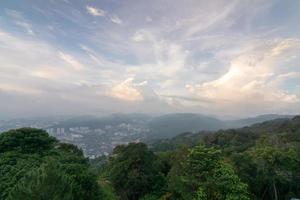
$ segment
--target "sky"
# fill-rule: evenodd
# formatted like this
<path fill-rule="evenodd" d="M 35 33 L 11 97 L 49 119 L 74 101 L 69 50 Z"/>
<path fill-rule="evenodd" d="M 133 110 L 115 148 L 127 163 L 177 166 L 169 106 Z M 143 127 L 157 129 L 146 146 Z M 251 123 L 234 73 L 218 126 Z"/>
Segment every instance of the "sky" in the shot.
<path fill-rule="evenodd" d="M 129 113 L 137 112 L 154 114 L 180 112 L 189 112 L 207 114 L 218 116 L 251 116 L 268 113 L 289 114 L 300 114 L 300 0 L 210 0 L 82 0 L 0 0 L 0 118 L 6 119 L 20 117 L 47 116 L 55 115 Z"/>

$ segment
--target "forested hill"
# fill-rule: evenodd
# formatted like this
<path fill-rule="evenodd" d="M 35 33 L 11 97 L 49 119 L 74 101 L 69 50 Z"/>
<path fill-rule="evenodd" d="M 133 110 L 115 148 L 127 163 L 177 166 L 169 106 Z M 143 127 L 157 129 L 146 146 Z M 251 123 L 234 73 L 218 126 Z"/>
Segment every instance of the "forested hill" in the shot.
<path fill-rule="evenodd" d="M 300 115 L 290 119 L 277 119 L 238 129 L 221 130 L 216 132 L 184 133 L 172 139 L 159 140 L 150 144 L 150 150 L 143 144 L 132 144 L 116 148 L 111 156 L 100 172 L 100 176 L 105 180 L 110 180 L 116 192 L 122 199 L 183 200 L 244 200 L 248 199 L 261 200 L 282 200 L 300 197 Z"/>
<path fill-rule="evenodd" d="M 294 116 L 290 115 L 281 115 L 271 114 L 261 115 L 254 117 L 240 119 L 234 120 L 222 120 L 204 115 L 200 114 L 188 113 L 177 113 L 173 114 L 163 115 L 152 119 L 149 121 L 148 126 L 150 131 L 149 136 L 150 139 L 158 139 L 171 138 L 176 136 L 184 132 L 212 131 L 216 131 L 220 129 L 239 128 L 246 126 L 250 126 L 254 124 L 272 120 L 277 119 L 279 120 L 284 119 L 290 119 Z"/>
<path fill-rule="evenodd" d="M 156 151 L 173 150 L 182 146 L 192 147 L 200 143 L 214 143 L 220 145 L 224 144 L 229 146 L 236 142 L 236 143 L 245 145 L 249 145 L 254 143 L 255 141 L 263 136 L 268 137 L 272 135 L 288 134 L 292 134 L 295 132 L 296 135 L 300 133 L 296 132 L 300 129 L 300 116 L 296 116 L 292 118 L 281 118 L 267 121 L 236 129 L 227 129 L 216 131 L 201 131 L 196 133 L 192 132 L 186 132 L 178 135 L 172 138 L 168 139 L 153 140 L 149 142 L 150 146 Z"/>
<path fill-rule="evenodd" d="M 72 145 L 61 143 L 42 130 L 26 128 L 8 131 L 0 135 L 0 199 L 28 200 L 33 199 L 41 200 L 48 199 L 73 199 L 132 200 L 271 200 L 300 198 L 300 116 L 289 119 L 278 119 L 238 129 L 221 130 L 216 132 L 184 133 L 172 139 L 156 141 L 150 144 L 150 149 L 145 143 L 131 143 L 127 145 L 117 146 L 109 157 L 101 157 L 89 163 L 83 156 L 81 150 Z"/>
<path fill-rule="evenodd" d="M 155 117 L 143 114 L 134 113 L 132 114 L 113 114 L 109 116 L 103 117 L 84 116 L 63 120 L 52 126 L 47 128 L 63 128 L 66 130 L 76 127 L 87 127 L 91 129 L 104 129 L 108 126 L 116 126 L 123 124 L 139 125 L 139 127 L 143 127 L 143 131 L 148 130 L 142 133 L 147 134 L 147 140 L 156 139 L 171 138 L 181 133 L 186 132 L 195 132 L 204 130 L 207 131 L 215 131 L 220 129 L 237 128 L 254 124 L 269 120 L 277 119 L 281 119 L 283 118 L 288 119 L 294 116 L 289 115 L 278 115 L 274 114 L 260 115 L 255 117 L 239 119 L 235 120 L 221 120 L 216 118 L 201 114 L 191 113 L 177 113 L 167 114 Z"/>

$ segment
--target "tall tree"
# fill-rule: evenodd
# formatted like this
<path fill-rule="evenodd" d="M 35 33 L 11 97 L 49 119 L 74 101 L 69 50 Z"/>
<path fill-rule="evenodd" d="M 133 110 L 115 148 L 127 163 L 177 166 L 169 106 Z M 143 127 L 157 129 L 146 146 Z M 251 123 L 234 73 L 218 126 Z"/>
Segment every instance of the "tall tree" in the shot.
<path fill-rule="evenodd" d="M 146 145 L 142 143 L 132 143 L 127 146 L 119 146 L 115 148 L 111 157 L 108 165 L 110 177 L 109 177 L 114 187 L 123 200 L 137 200 L 147 194 L 152 193 L 160 192 L 164 184 L 164 178 L 161 172 L 161 163 L 158 159 L 156 155 L 148 149 Z"/>
<path fill-rule="evenodd" d="M 299 174 L 297 174 L 300 164 L 297 151 L 299 148 L 288 145 L 280 144 L 278 138 L 276 138 L 276 142 L 274 144 L 274 138 L 269 137 L 267 138 L 265 137 L 258 141 L 257 145 L 248 151 L 249 157 L 253 162 L 257 172 L 256 183 L 257 181 L 257 186 L 260 186 L 260 190 L 257 195 L 262 199 L 276 199 L 274 200 L 289 198 L 291 194 L 295 194 L 296 191 L 293 190 L 293 185 L 298 183 L 292 183 L 298 177 L 299 181 Z"/>
<path fill-rule="evenodd" d="M 241 181 L 234 171 L 231 165 L 223 161 L 221 155 L 221 151 L 216 149 L 212 147 L 207 149 L 203 144 L 192 149 L 186 161 L 184 182 L 190 189 L 190 194 L 191 196 L 187 198 L 192 199 L 192 198 L 196 199 L 223 200 L 223 199 L 228 200 L 247 200 L 250 198 L 248 196 L 247 185 Z"/>

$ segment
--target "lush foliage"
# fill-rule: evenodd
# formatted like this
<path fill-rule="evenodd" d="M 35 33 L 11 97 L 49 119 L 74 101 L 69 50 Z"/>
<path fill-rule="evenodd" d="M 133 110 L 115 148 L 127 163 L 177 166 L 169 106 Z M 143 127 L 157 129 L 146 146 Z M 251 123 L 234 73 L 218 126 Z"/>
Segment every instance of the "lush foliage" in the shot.
<path fill-rule="evenodd" d="M 300 117 L 296 117 L 292 119 L 282 119 L 270 121 L 239 129 L 221 130 L 214 133 L 186 133 L 169 140 L 162 140 L 151 144 L 153 151 L 170 151 L 173 155 L 172 167 L 168 175 L 169 180 L 168 182 L 171 199 L 189 199 L 196 198 L 188 195 L 196 194 L 198 199 L 224 199 L 228 198 L 233 199 L 245 199 L 249 198 L 254 199 L 290 199 L 293 197 L 300 197 Z M 189 169 L 191 176 L 186 176 L 182 171 Z M 186 188 L 185 183 L 189 183 L 191 188 Z M 192 149 L 190 154 L 186 153 L 188 149 Z M 231 188 L 230 183 L 234 183 L 235 187 Z M 226 192 L 223 195 L 220 191 Z M 234 190 L 234 194 L 229 193 Z"/>
<path fill-rule="evenodd" d="M 138 143 L 136 144 L 132 143 L 127 146 L 119 146 L 115 148 L 113 153 L 110 159 L 108 164 L 109 172 L 109 179 L 112 183 L 114 187 L 122 199 L 135 200 L 139 199 L 147 194 L 158 195 L 162 192 L 162 188 L 164 185 L 164 181 L 163 166 L 159 159 L 153 152 L 149 151 L 146 145 L 142 143 Z"/>
<path fill-rule="evenodd" d="M 60 143 L 54 138 L 50 137 L 43 131 L 35 129 L 22 129 L 9 131 L 0 135 L 0 199 L 93 199 L 116 200 L 251 200 L 277 200 L 281 199 L 286 200 L 300 196 L 300 116 L 292 119 L 275 120 L 239 129 L 221 130 L 214 133 L 205 132 L 197 133 L 186 133 L 169 140 L 161 140 L 150 144 L 150 148 L 145 144 L 139 143 L 117 146 L 109 157 L 101 157 L 90 161 L 91 167 L 83 156 L 81 151 L 73 145 Z"/>
<path fill-rule="evenodd" d="M 0 134 L 0 199 L 56 199 L 100 199 L 100 190 L 95 177 L 90 172 L 88 162 L 83 156 L 82 152 L 76 147 L 72 145 L 59 143 L 55 138 L 49 137 L 47 133 L 41 130 L 28 128 L 21 128 L 23 129 L 13 130 Z"/>

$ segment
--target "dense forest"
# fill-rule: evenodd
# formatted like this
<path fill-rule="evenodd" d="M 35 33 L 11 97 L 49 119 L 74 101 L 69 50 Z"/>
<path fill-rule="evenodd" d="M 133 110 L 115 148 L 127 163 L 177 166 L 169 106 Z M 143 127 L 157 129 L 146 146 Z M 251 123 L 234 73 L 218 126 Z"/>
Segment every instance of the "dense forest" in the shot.
<path fill-rule="evenodd" d="M 171 139 L 153 141 L 148 144 L 140 143 L 133 143 L 116 147 L 111 155 L 107 157 L 100 157 L 90 161 L 84 157 L 82 151 L 73 145 L 61 143 L 41 129 L 24 128 L 5 132 L 0 135 L 0 199 L 35 199 L 39 200 L 54 199 L 66 199 L 87 200 L 92 199 L 119 200 L 246 200 L 255 199 L 270 200 L 300 198 L 300 116 L 289 119 L 281 119 L 269 121 L 248 127 L 237 129 L 220 130 L 215 132 L 184 133 Z"/>

